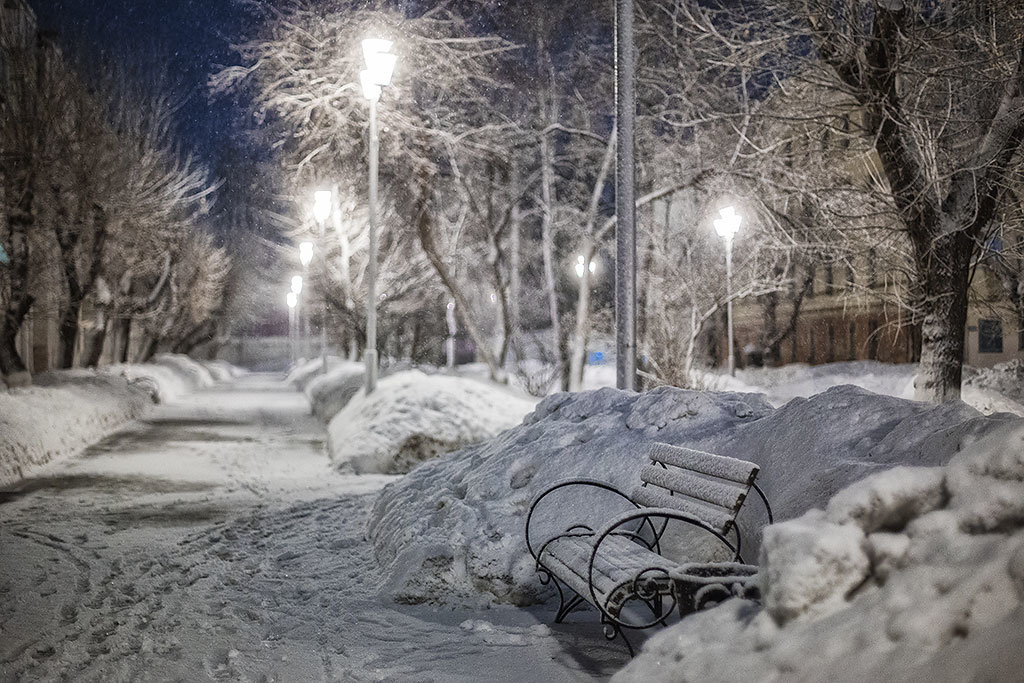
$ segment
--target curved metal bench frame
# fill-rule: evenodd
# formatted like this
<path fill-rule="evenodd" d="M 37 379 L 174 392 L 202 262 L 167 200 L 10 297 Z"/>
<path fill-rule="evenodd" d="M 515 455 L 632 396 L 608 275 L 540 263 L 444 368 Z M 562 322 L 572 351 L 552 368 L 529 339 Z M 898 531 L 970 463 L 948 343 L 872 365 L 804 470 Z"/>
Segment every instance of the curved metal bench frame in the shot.
<path fill-rule="evenodd" d="M 576 479 L 556 483 L 537 496 L 531 504 L 526 521 L 526 542 L 543 586 L 553 582 L 558 592 L 560 602 L 554 623 L 560 623 L 576 607 L 586 600 L 600 611 L 605 636 L 610 640 L 621 637 L 632 657 L 634 650 L 622 629 L 641 630 L 667 624 L 666 620 L 680 605 L 675 589 L 667 595 L 672 599 L 667 608 L 662 602 L 665 594 L 647 589 L 649 583 L 644 580 L 652 575 L 661 575 L 665 580 L 673 581 L 663 567 L 653 566 L 635 572 L 631 594 L 613 614 L 608 608 L 607 600 L 616 592 L 614 588 L 603 601 L 598 595 L 594 581 L 595 562 L 603 544 L 611 537 L 626 537 L 650 551 L 661 554 L 661 541 L 671 521 L 678 521 L 706 531 L 716 537 L 733 555 L 733 562 L 743 563 L 741 554 L 742 538 L 738 523 L 730 524 L 735 536 L 734 543 L 706 522 L 673 508 L 653 508 L 641 506 L 620 490 L 605 482 L 592 479 Z M 541 502 L 556 491 L 573 486 L 596 488 L 615 494 L 634 507 L 619 515 L 597 531 L 585 524 L 577 524 L 548 539 L 535 551 L 531 539 L 531 523 Z M 549 545 L 557 540 L 569 537 L 596 537 L 587 566 L 587 581 L 590 595 L 585 597 L 566 585 L 574 595 L 567 600 L 561 580 L 544 565 L 541 558 Z M 745 584 L 728 582 L 718 583 L 711 582 L 697 590 L 692 611 L 696 611 L 711 603 L 713 597 L 727 598 L 737 594 L 745 598 L 748 590 Z M 651 621 L 631 623 L 621 618 L 623 609 L 632 599 L 642 602 L 652 613 Z M 749 487 L 755 490 L 765 507 L 769 524 L 773 523 L 773 513 L 764 491 L 754 482 Z M 641 534 L 646 526 L 650 531 L 650 540 Z M 633 530 L 621 528 L 631 524 L 637 524 Z M 662 519 L 661 524 L 655 524 L 654 519 Z"/>

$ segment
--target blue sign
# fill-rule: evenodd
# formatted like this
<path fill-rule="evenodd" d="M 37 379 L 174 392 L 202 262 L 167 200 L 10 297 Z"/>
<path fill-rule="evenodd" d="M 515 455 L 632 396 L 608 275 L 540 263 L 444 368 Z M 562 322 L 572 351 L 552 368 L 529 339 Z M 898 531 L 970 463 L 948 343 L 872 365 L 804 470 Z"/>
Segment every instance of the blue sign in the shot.
<path fill-rule="evenodd" d="M 0 244 L 0 264 L 10 264 L 10 259 L 7 253 L 4 249 L 2 244 Z"/>

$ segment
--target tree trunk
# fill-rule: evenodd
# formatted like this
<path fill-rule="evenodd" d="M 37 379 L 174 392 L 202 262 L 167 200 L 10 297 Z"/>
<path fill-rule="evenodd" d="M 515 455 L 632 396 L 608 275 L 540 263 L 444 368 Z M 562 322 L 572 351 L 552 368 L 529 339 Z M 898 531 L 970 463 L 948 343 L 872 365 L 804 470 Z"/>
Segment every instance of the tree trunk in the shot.
<path fill-rule="evenodd" d="M 431 207 L 432 184 L 429 178 L 420 178 L 420 190 L 415 209 L 417 234 L 422 248 L 442 282 L 456 303 L 456 312 L 459 316 L 465 329 L 473 340 L 488 367 L 490 378 L 494 381 L 501 381 L 502 372 L 497 358 L 488 344 L 488 340 L 469 313 L 470 309 L 468 300 L 458 286 L 443 259 L 434 237 L 433 231 Z"/>
<path fill-rule="evenodd" d="M 102 308 L 97 311 L 97 331 L 87 336 L 84 350 L 82 356 L 81 361 L 82 367 L 94 368 L 98 367 L 102 354 L 104 345 L 111 323 L 110 319 L 106 317 L 105 309 Z"/>
<path fill-rule="evenodd" d="M 938 403 L 960 399 L 961 393 L 962 367 L 965 349 L 965 328 L 967 320 L 971 252 L 970 241 L 963 231 L 950 234 L 938 240 L 928 249 L 920 249 L 917 260 L 918 277 L 924 284 L 924 298 L 920 305 L 922 312 L 922 339 L 919 372 L 915 385 L 916 400 Z"/>
<path fill-rule="evenodd" d="M 34 222 L 34 179 L 31 171 L 13 175 L 15 182 L 13 188 L 6 188 L 9 196 L 19 196 L 19 200 L 8 216 L 10 264 L 4 267 L 8 269 L 11 295 L 0 318 L 0 372 L 10 380 L 16 376 L 19 383 L 30 383 L 30 377 L 25 364 L 17 349 L 16 337 L 35 299 L 28 291 L 30 249 L 28 241 L 28 234 Z"/>

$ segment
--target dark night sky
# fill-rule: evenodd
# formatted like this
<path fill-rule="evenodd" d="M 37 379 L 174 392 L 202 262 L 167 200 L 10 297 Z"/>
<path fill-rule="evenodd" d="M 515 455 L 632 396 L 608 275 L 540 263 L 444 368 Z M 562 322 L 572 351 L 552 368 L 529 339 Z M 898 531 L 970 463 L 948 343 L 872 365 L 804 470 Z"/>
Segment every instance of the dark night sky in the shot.
<path fill-rule="evenodd" d="M 126 54 L 146 67 L 166 61 L 171 76 L 189 97 L 179 116 L 181 131 L 188 145 L 210 162 L 216 162 L 224 139 L 238 113 L 231 102 L 222 98 L 210 101 L 205 80 L 216 65 L 230 63 L 229 43 L 241 37 L 244 15 L 232 0 L 28 0 L 38 16 L 40 29 L 57 34 L 57 41 L 71 53 L 81 54 L 83 62 L 97 64 L 105 51 L 118 60 Z"/>

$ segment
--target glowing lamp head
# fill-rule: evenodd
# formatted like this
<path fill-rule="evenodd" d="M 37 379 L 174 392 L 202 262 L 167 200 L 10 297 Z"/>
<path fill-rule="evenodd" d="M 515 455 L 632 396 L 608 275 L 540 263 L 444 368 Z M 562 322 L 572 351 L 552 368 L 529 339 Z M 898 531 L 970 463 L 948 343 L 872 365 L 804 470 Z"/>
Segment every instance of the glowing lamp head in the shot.
<path fill-rule="evenodd" d="M 292 292 L 287 292 L 286 303 L 290 309 L 294 309 L 297 305 L 297 297 L 296 293 Z"/>
<path fill-rule="evenodd" d="M 364 97 L 371 101 L 377 101 L 381 94 L 381 88 L 390 85 L 397 60 L 397 56 L 390 52 L 393 46 L 393 41 L 382 39 L 367 39 L 362 41 L 362 48 L 366 69 L 359 74 Z"/>
<path fill-rule="evenodd" d="M 733 239 L 739 228 L 742 220 L 742 216 L 736 214 L 734 206 L 729 206 L 720 210 L 720 217 L 713 222 L 716 231 L 719 236 L 728 241 Z"/>
<path fill-rule="evenodd" d="M 308 267 L 312 260 L 314 251 L 314 243 L 307 241 L 299 243 L 299 249 L 300 261 L 303 267 Z"/>
<path fill-rule="evenodd" d="M 327 220 L 331 213 L 332 197 L 331 191 L 327 190 L 315 191 L 314 198 L 314 202 L 313 213 L 316 220 L 321 223 Z"/>
<path fill-rule="evenodd" d="M 299 275 L 294 275 L 291 280 L 291 290 L 296 296 L 301 293 L 302 288 L 303 284 L 303 278 Z"/>
<path fill-rule="evenodd" d="M 583 279 L 585 272 L 589 271 L 590 274 L 594 274 L 596 270 L 596 263 L 593 259 L 587 263 L 585 257 L 582 255 L 578 255 L 576 264 L 575 265 L 575 271 L 578 278 Z"/>
<path fill-rule="evenodd" d="M 382 92 L 382 88 L 374 82 L 373 77 L 367 69 L 360 72 L 360 80 L 364 98 L 371 102 L 375 102 L 379 100 Z"/>

